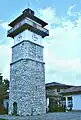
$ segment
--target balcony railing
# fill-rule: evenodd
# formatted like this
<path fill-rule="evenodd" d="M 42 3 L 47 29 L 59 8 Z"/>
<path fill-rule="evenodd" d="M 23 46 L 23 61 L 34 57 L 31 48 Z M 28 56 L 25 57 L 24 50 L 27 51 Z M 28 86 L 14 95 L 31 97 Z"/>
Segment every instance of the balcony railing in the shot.
<path fill-rule="evenodd" d="M 35 28 L 39 29 L 39 30 L 48 34 L 49 34 L 49 32 L 46 28 L 42 28 L 39 24 L 35 23 L 31 20 L 30 19 L 26 19 L 26 23 L 30 25 Z"/>
<path fill-rule="evenodd" d="M 7 34 L 8 35 L 16 30 L 21 26 L 24 25 L 25 21 L 26 20 L 22 20 L 22 21 L 9 30 Z"/>

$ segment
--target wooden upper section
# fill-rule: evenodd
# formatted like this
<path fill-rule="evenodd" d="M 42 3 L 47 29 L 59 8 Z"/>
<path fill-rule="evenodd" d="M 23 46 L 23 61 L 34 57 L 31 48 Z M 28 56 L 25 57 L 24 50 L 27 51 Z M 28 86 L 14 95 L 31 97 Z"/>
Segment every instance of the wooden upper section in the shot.
<path fill-rule="evenodd" d="M 43 38 L 47 36 L 49 36 L 49 31 L 45 28 L 43 27 L 47 25 L 47 23 L 40 19 L 35 16 L 34 15 L 34 11 L 32 11 L 32 10 L 28 8 L 29 9 L 26 9 L 24 10 L 22 15 L 21 15 L 9 24 L 9 26 L 13 27 L 7 32 L 7 36 L 10 37 L 14 38 L 15 36 L 22 32 L 26 29 L 28 29 L 29 31 L 33 31 L 32 32 L 37 34 L 43 37 Z"/>

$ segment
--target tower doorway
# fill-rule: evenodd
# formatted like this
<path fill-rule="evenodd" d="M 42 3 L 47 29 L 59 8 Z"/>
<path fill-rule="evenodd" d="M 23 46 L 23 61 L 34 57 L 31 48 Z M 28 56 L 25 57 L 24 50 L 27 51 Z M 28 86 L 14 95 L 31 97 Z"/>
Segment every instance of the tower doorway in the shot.
<path fill-rule="evenodd" d="M 17 115 L 17 103 L 15 101 L 13 104 L 13 115 Z"/>

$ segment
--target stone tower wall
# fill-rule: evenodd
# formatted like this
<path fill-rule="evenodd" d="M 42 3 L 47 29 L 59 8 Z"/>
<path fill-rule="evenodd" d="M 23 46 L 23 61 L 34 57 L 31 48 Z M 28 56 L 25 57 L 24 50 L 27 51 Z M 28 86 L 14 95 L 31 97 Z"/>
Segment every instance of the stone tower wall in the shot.
<path fill-rule="evenodd" d="M 42 61 L 43 63 L 43 49 L 44 47 L 32 42 L 25 40 L 12 47 L 12 63 L 21 59 L 25 58 L 29 58 L 35 60 Z"/>
<path fill-rule="evenodd" d="M 9 114 L 12 114 L 13 112 L 13 103 L 16 102 L 17 104 L 17 114 L 20 115 L 25 115 L 23 116 L 29 115 L 33 115 L 42 114 L 46 113 L 46 105 L 45 88 L 45 68 L 43 60 L 43 47 L 34 43 L 33 43 L 29 41 L 22 41 L 22 42 L 12 47 L 12 62 L 10 68 L 10 88 L 9 101 L 10 99 L 9 106 Z"/>

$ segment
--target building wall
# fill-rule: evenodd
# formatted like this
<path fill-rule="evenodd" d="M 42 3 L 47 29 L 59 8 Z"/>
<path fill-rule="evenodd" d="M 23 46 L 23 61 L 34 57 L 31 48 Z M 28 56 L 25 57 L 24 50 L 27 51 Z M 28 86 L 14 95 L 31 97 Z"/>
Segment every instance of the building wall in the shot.
<path fill-rule="evenodd" d="M 50 96 L 55 96 L 53 95 L 58 93 L 58 89 L 57 91 L 58 87 L 56 88 L 54 87 L 55 88 L 50 89 L 52 88 L 46 88 L 46 95 L 48 96 L 52 95 Z M 60 92 L 63 92 L 64 88 L 60 88 L 59 86 Z"/>
<path fill-rule="evenodd" d="M 66 108 L 70 109 L 69 108 L 71 107 L 68 107 L 68 97 L 72 97 L 72 101 L 73 107 L 72 105 L 72 110 L 81 110 L 81 94 L 77 94 L 75 95 L 68 95 L 64 96 L 66 97 Z"/>
<path fill-rule="evenodd" d="M 81 94 L 77 95 L 72 95 L 73 101 L 73 108 L 71 109 L 76 110 L 81 110 Z"/>
<path fill-rule="evenodd" d="M 34 44 L 31 42 L 24 40 L 26 41 L 23 41 L 17 45 L 13 46 L 12 49 L 12 63 L 21 59 L 23 59 L 28 58 L 40 61 L 44 62 L 43 61 L 43 47 L 39 45 L 35 44 Z"/>
<path fill-rule="evenodd" d="M 12 114 L 13 112 L 13 103 L 17 102 L 17 114 L 20 115 L 25 115 L 23 116 L 30 115 L 42 114 L 46 113 L 46 104 L 45 87 L 45 67 L 43 61 L 43 47 L 32 43 L 33 42 L 24 42 L 23 40 L 23 42 L 19 44 L 13 48 L 12 49 L 13 54 L 12 57 L 12 61 L 15 62 L 11 64 L 10 69 L 10 83 L 9 104 L 9 114 Z M 22 51 L 22 47 L 23 45 L 23 49 Z M 23 57 L 24 56 L 26 57 Z M 22 58 L 24 59 L 21 59 Z"/>

